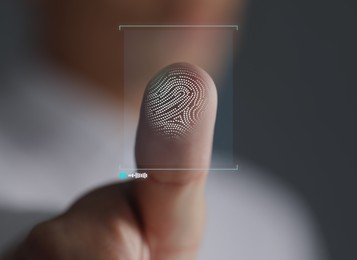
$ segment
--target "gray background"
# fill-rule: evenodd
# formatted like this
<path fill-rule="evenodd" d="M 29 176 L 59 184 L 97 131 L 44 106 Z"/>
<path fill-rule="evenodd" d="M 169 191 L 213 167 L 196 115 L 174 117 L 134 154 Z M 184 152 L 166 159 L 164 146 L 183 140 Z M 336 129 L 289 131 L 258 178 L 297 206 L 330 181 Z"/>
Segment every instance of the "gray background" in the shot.
<path fill-rule="evenodd" d="M 238 149 L 241 154 L 266 168 L 271 170 L 282 179 L 290 183 L 304 198 L 314 213 L 327 242 L 332 259 L 357 259 L 356 245 L 356 223 L 357 215 L 356 204 L 357 192 L 356 149 L 357 145 L 356 138 L 357 129 L 356 118 L 356 86 L 356 6 L 346 1 L 316 0 L 281 0 L 267 1 L 257 0 L 251 2 L 250 16 L 244 31 L 237 71 L 239 93 L 237 97 L 239 105 L 238 115 L 239 120 Z"/>

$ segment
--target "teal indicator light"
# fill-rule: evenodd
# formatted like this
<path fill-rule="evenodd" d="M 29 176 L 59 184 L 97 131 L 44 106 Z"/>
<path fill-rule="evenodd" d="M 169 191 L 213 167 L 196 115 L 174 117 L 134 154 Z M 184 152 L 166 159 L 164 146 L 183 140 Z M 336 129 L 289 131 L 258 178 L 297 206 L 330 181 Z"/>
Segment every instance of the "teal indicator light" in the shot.
<path fill-rule="evenodd" d="M 120 172 L 119 175 L 119 179 L 124 179 L 128 178 L 128 174 L 124 172 Z"/>

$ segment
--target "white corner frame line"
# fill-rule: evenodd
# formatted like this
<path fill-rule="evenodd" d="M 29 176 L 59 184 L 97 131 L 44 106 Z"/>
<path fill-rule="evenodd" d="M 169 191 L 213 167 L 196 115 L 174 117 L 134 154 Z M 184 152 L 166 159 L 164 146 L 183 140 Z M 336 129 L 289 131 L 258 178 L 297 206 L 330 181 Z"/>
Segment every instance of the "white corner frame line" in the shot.
<path fill-rule="evenodd" d="M 120 30 L 127 28 L 230 28 L 234 29 L 238 31 L 239 30 L 239 26 L 237 25 L 119 25 L 118 28 Z"/>

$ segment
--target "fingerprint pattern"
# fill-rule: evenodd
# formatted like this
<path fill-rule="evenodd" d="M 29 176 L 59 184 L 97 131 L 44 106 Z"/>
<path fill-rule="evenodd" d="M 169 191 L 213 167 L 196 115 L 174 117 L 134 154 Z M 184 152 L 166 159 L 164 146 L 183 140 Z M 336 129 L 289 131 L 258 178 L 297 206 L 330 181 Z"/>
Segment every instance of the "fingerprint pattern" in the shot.
<path fill-rule="evenodd" d="M 175 140 L 192 131 L 202 117 L 206 107 L 208 92 L 206 88 L 207 84 L 206 80 L 200 71 L 191 65 L 187 64 L 175 64 L 166 68 L 157 75 L 150 81 L 146 91 L 144 102 L 144 111 L 149 123 L 156 133 L 170 140 Z"/>

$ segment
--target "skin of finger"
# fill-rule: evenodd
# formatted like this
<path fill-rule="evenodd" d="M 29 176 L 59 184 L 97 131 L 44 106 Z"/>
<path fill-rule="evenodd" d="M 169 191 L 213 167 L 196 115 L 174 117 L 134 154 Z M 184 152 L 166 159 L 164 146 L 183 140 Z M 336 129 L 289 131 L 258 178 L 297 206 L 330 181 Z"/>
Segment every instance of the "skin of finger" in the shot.
<path fill-rule="evenodd" d="M 148 171 L 149 178 L 144 181 L 139 181 L 135 183 L 136 196 L 141 210 L 145 230 L 153 259 L 195 259 L 200 242 L 204 223 L 204 190 L 207 170 L 191 171 Z M 142 112 L 140 119 L 137 135 L 136 152 L 137 163 L 139 168 L 156 168 L 209 168 L 210 162 L 217 103 L 217 95 L 213 80 L 206 86 L 210 92 L 206 114 L 194 132 L 187 136 L 179 142 L 168 142 L 155 135 L 148 127 Z"/>
<path fill-rule="evenodd" d="M 83 197 L 79 200 L 65 213 L 53 219 L 37 225 L 31 232 L 17 252 L 13 259 L 90 259 L 110 259 L 117 260 L 122 259 L 145 260 L 149 259 L 148 249 L 135 211 L 131 201 L 123 191 L 122 184 L 117 184 L 101 188 Z"/>
<path fill-rule="evenodd" d="M 141 205 L 141 209 L 144 226 L 145 235 L 149 245 L 151 258 L 159 260 L 164 259 L 196 259 L 197 250 L 199 248 L 205 221 L 205 211 L 204 192 L 205 180 L 201 179 L 194 182 L 187 183 L 184 185 L 169 185 L 156 182 L 149 185 L 136 184 L 136 191 L 139 198 L 146 197 L 145 201 L 140 201 L 146 203 Z M 166 195 L 161 197 L 153 196 L 145 196 L 149 193 L 161 193 Z M 171 200 L 171 204 L 166 203 Z"/>
<path fill-rule="evenodd" d="M 208 168 L 210 164 L 213 138 L 217 106 L 217 93 L 215 84 L 209 75 L 202 69 L 193 65 L 189 65 L 203 77 L 206 82 L 205 86 L 207 94 L 207 104 L 204 115 L 194 129 L 187 135 L 176 141 L 167 141 L 160 136 L 156 135 L 155 131 L 150 127 L 150 123 L 145 116 L 144 109 L 142 104 L 141 114 L 138 126 L 137 132 L 135 152 L 136 160 L 138 168 Z M 208 171 L 182 171 L 178 172 L 162 171 L 150 171 L 150 177 L 160 182 L 165 182 L 169 184 L 178 183 L 184 183 L 193 179 L 202 177 Z M 186 64 L 181 66 L 187 66 Z"/>

